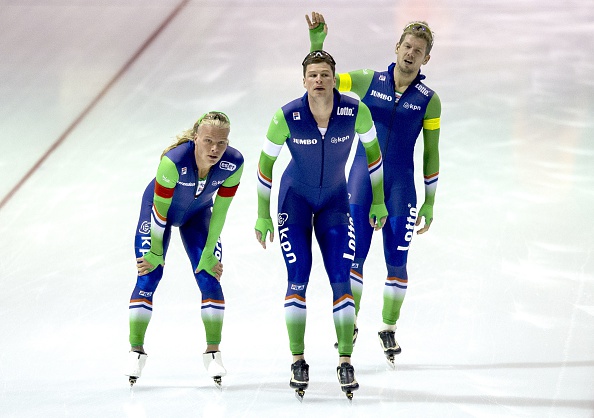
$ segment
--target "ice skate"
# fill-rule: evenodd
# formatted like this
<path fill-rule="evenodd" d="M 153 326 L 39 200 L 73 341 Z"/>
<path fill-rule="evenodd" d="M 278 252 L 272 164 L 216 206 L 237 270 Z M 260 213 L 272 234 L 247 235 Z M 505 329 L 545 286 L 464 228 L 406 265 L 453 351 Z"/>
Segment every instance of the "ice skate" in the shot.
<path fill-rule="evenodd" d="M 354 347 L 358 336 L 358 328 L 355 326 L 353 334 L 353 345 Z M 337 349 L 338 349 L 338 342 L 335 342 L 334 344 L 334 348 Z"/>
<path fill-rule="evenodd" d="M 302 402 L 305 391 L 308 387 L 309 379 L 309 365 L 302 359 L 297 361 L 291 365 L 291 374 L 290 387 L 295 389 L 295 395 L 300 402 Z"/>
<path fill-rule="evenodd" d="M 222 377 L 226 375 L 226 370 L 223 365 L 220 350 L 215 352 L 208 352 L 203 354 L 203 359 L 204 365 L 210 377 L 212 377 L 216 386 L 220 389 L 222 388 Z"/>
<path fill-rule="evenodd" d="M 378 332 L 378 336 L 387 361 L 390 367 L 393 369 L 395 368 L 395 361 L 394 356 L 401 353 L 401 349 L 395 339 L 395 331 L 386 330 Z"/>
<path fill-rule="evenodd" d="M 129 376 L 129 382 L 131 387 L 135 384 L 137 380 L 141 375 L 146 362 L 147 356 L 146 354 L 133 351 L 130 351 L 128 355 L 129 356 L 127 368 L 126 376 Z"/>
<path fill-rule="evenodd" d="M 355 378 L 354 373 L 354 369 L 352 365 L 344 361 L 337 369 L 337 374 L 339 382 L 342 390 L 346 395 L 350 402 L 354 396 L 352 392 L 358 389 L 359 385 Z"/>

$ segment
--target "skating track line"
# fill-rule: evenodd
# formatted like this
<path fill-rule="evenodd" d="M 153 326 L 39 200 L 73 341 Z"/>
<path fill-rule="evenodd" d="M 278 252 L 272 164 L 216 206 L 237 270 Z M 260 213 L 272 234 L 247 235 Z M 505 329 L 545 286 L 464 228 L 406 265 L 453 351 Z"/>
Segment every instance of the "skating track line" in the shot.
<path fill-rule="evenodd" d="M 34 164 L 28 171 L 15 185 L 0 202 L 0 210 L 5 206 L 27 181 L 39 168 L 44 162 L 65 140 L 81 122 L 94 108 L 113 86 L 129 69 L 137 60 L 142 54 L 174 19 L 179 13 L 191 0 L 182 0 L 169 15 L 165 18 L 161 24 L 146 40 L 105 86 L 50 147 Z"/>

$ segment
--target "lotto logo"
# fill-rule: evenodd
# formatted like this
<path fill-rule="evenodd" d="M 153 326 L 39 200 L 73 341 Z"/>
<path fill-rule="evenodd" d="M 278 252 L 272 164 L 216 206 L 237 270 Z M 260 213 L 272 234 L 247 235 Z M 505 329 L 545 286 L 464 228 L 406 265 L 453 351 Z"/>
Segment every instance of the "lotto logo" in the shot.
<path fill-rule="evenodd" d="M 301 285 L 291 284 L 291 290 L 298 290 L 296 291 L 304 290 L 305 286 L 306 285 Z"/>
<path fill-rule="evenodd" d="M 405 219 L 407 220 L 406 227 L 406 232 L 403 239 L 407 242 L 405 246 L 398 246 L 396 250 L 403 251 L 408 251 L 410 243 L 413 237 L 413 233 L 415 226 L 417 218 L 417 209 L 410 204 L 409 205 L 409 216 Z"/>

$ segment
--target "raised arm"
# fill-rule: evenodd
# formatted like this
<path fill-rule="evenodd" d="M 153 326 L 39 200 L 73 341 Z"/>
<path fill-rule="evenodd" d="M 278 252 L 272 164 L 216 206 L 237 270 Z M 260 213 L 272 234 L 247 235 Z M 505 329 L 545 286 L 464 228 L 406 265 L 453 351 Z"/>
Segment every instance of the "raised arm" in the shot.
<path fill-rule="evenodd" d="M 324 16 L 320 13 L 312 12 L 311 20 L 307 14 L 305 15 L 307 23 L 308 23 L 310 39 L 310 51 L 321 50 L 323 49 L 323 43 L 328 31 L 328 27 L 325 23 Z"/>
<path fill-rule="evenodd" d="M 352 92 L 356 94 L 361 98 L 365 96 L 373 79 L 374 71 L 366 69 L 364 70 L 359 70 L 346 73 L 336 73 L 336 88 L 342 92 Z M 328 32 L 328 27 L 322 14 L 320 13 L 312 12 L 311 20 L 308 15 L 305 16 L 309 27 L 310 47 L 310 51 L 322 50 L 324 42 Z"/>

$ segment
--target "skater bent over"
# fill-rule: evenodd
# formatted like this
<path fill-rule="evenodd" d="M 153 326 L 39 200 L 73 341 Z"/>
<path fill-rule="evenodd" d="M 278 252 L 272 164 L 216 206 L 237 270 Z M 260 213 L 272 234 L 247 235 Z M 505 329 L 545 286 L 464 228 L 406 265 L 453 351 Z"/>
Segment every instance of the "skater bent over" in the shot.
<path fill-rule="evenodd" d="M 355 317 L 353 298 L 349 281 L 349 269 L 354 256 L 354 232 L 349 212 L 345 173 L 345 166 L 356 132 L 359 136 L 365 150 L 372 186 L 373 202 L 368 213 L 368 221 L 374 229 L 381 229 L 387 213 L 383 200 L 382 160 L 373 123 L 367 106 L 357 100 L 342 95 L 335 90 L 335 62 L 327 52 L 319 50 L 308 54 L 302 64 L 306 92 L 303 97 L 293 100 L 276 112 L 270 125 L 259 162 L 258 177 L 258 217 L 255 228 L 256 238 L 264 249 L 268 232 L 272 243 L 274 233 L 270 210 L 270 200 L 273 166 L 284 144 L 288 146 L 292 158 L 281 178 L 278 203 L 278 232 L 288 274 L 288 282 L 285 300 L 285 317 L 293 360 L 290 385 L 301 400 L 309 381 L 309 369 L 304 356 L 304 339 L 306 320 L 306 293 L 312 264 L 311 241 L 314 232 L 322 253 L 325 269 L 329 277 L 333 295 L 333 316 L 338 341 L 339 361 L 337 371 L 341 387 L 348 397 L 358 388 L 350 358 L 353 349 L 352 334 Z"/>
<path fill-rule="evenodd" d="M 202 359 L 210 376 L 220 385 L 220 378 L 226 374 L 219 349 L 225 304 L 220 281 L 223 271 L 221 245 L 219 239 L 229 207 L 238 187 L 243 168 L 243 157 L 239 151 L 227 145 L 231 122 L 223 112 L 211 111 L 200 117 L 193 127 L 177 137 L 177 141 L 163 152 L 155 179 L 151 181 L 144 192 L 135 241 L 138 276 L 130 301 L 129 309 L 130 343 L 131 347 L 128 374 L 132 385 L 140 375 L 147 357 L 144 348 L 145 333 L 152 315 L 154 294 L 163 275 L 163 270 L 172 227 L 178 227 L 184 247 L 191 263 L 196 281 L 202 294 L 202 305 L 201 314 L 206 333 L 206 349 Z"/>
<path fill-rule="evenodd" d="M 440 127 L 441 104 L 438 95 L 423 83 L 425 76 L 421 74 L 420 67 L 428 62 L 433 44 L 433 34 L 426 22 L 418 21 L 406 25 L 395 48 L 396 62 L 391 64 L 386 71 L 359 70 L 337 75 L 338 90 L 355 92 L 369 108 L 375 123 L 384 163 L 384 191 L 389 214 L 386 224 L 382 231 L 384 252 L 387 271 L 383 295 L 382 323 L 378 335 L 384 353 L 390 365 L 394 367 L 394 355 L 400 353 L 401 349 L 395 339 L 395 330 L 408 285 L 407 256 L 414 229 L 425 217 L 425 225 L 416 232 L 422 234 L 429 230 L 433 217 L 433 207 L 439 171 L 439 157 L 438 146 Z M 367 224 L 367 212 L 371 204 L 371 183 L 366 167 L 366 156 L 363 148 L 359 145 L 349 174 L 348 189 L 350 196 L 350 207 L 356 231 L 356 254 L 351 271 L 351 284 L 358 314 L 363 284 L 363 268 L 370 247 L 373 229 Z M 415 189 L 413 156 L 415 144 L 421 130 L 423 134 L 423 169 L 425 188 L 425 201 L 417 212 L 417 198 Z M 323 15 L 313 12 L 311 20 L 305 15 L 310 30 L 311 50 L 322 48 L 327 31 Z"/>

